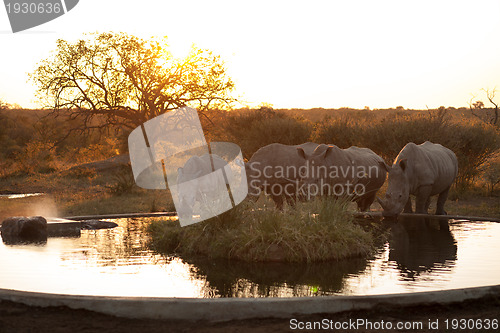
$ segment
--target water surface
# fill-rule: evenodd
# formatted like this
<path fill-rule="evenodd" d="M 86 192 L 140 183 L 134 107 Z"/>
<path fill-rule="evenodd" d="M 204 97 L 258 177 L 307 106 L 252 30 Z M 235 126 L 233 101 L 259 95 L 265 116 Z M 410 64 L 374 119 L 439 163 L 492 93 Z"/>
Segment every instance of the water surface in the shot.
<path fill-rule="evenodd" d="M 156 254 L 148 249 L 142 219 L 118 219 L 119 228 L 104 230 L 84 230 L 79 238 L 49 238 L 45 244 L 7 245 L 0 241 L 0 288 L 68 294 L 125 296 L 188 297 L 283 297 L 337 295 L 360 295 L 438 290 L 500 284 L 500 224 L 487 222 L 450 221 L 449 227 L 436 221 L 407 221 L 392 225 L 390 240 L 378 249 L 372 258 L 308 264 L 260 263 L 220 260 L 208 260 L 202 257 L 180 258 Z"/>
<path fill-rule="evenodd" d="M 45 193 L 25 193 L 23 194 L 0 194 L 0 198 L 14 199 L 27 198 L 27 197 L 40 196 L 44 194 Z"/>

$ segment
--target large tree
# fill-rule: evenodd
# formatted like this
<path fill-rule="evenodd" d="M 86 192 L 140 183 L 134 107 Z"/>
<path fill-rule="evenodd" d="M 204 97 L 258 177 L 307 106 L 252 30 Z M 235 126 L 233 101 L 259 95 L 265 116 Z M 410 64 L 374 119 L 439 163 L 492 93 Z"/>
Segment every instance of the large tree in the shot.
<path fill-rule="evenodd" d="M 80 126 L 77 130 L 86 131 L 97 128 L 102 129 L 115 126 L 133 129 L 146 121 L 170 110 L 186 105 L 197 108 L 201 116 L 208 118 L 208 111 L 226 106 L 235 100 L 230 96 L 234 86 L 233 81 L 227 76 L 225 67 L 220 57 L 209 51 L 193 47 L 189 55 L 181 59 L 174 58 L 168 49 L 166 39 L 143 39 L 122 33 L 103 33 L 99 34 L 86 34 L 85 38 L 72 43 L 64 40 L 58 40 L 56 49 L 52 56 L 42 61 L 30 76 L 37 86 L 40 97 L 44 99 L 47 107 L 53 110 L 52 114 L 57 115 L 63 114 L 76 121 Z"/>

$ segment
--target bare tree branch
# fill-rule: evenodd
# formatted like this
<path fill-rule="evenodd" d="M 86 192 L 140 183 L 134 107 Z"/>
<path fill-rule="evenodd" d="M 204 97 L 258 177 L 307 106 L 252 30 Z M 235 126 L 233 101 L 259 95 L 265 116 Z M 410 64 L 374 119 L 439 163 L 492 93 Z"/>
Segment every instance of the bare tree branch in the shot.
<path fill-rule="evenodd" d="M 496 92 L 496 88 L 494 88 L 494 89 L 490 91 L 489 89 L 482 89 L 486 94 L 487 98 L 491 104 L 495 107 L 494 111 L 494 115 L 492 121 L 491 119 L 491 123 L 494 125 L 497 125 L 498 121 L 498 105 L 494 100 Z"/>

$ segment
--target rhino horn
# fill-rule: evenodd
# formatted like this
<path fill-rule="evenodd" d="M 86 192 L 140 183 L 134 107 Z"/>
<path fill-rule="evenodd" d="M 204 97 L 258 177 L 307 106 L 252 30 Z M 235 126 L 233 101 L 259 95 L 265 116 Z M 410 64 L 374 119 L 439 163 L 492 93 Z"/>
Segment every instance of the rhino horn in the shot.
<path fill-rule="evenodd" d="M 387 207 L 385 203 L 377 196 L 376 199 L 377 201 L 384 210 L 387 210 Z"/>

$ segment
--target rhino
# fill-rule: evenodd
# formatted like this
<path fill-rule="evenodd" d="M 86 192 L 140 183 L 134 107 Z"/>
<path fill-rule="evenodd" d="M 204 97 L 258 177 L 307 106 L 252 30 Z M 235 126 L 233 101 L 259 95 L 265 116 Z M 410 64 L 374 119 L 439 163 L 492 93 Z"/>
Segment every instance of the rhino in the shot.
<path fill-rule="evenodd" d="M 393 163 L 392 167 L 387 166 L 388 178 L 388 187 L 384 200 L 377 198 L 384 211 L 383 215 L 387 217 L 393 217 L 398 215 L 402 212 L 408 213 L 412 213 L 412 201 L 410 195 L 416 196 L 416 213 L 420 213 L 427 214 L 431 196 L 438 195 L 436 213 L 436 215 L 446 215 L 444 205 L 448 195 L 449 190 L 457 175 L 458 171 L 458 162 L 456 156 L 453 151 L 441 145 L 427 141 L 422 144 L 408 143 L 400 152 Z"/>
<path fill-rule="evenodd" d="M 327 145 L 323 144 L 317 146 L 314 152 L 310 153 L 300 147 L 297 148 L 297 154 L 302 161 L 307 163 L 307 167 L 301 175 L 301 182 L 306 185 L 308 196 L 325 195 L 332 195 L 338 197 L 348 197 L 356 202 L 360 211 L 368 211 L 376 197 L 376 193 L 384 183 L 386 178 L 387 173 L 384 160 L 370 149 L 366 148 L 360 148 L 355 146 L 345 149 L 341 149 L 335 145 L 331 144 Z"/>
<path fill-rule="evenodd" d="M 269 194 L 278 209 L 282 209 L 285 200 L 292 206 L 299 195 L 298 190 L 299 170 L 305 166 L 305 161 L 297 155 L 296 150 L 300 148 L 308 152 L 312 152 L 319 144 L 308 142 L 300 145 L 286 145 L 278 143 L 273 143 L 260 148 L 252 156 L 245 166 L 248 184 L 248 197 L 255 201 L 263 191 Z"/>
<path fill-rule="evenodd" d="M 187 160 L 183 167 L 179 167 L 177 171 L 177 180 L 179 200 L 179 206 L 177 210 L 180 216 L 191 218 L 196 202 L 202 202 L 204 197 L 211 194 L 216 195 L 221 189 L 224 190 L 225 185 L 230 183 L 232 174 L 224 172 L 224 183 L 215 177 L 202 178 L 218 169 L 223 169 L 228 163 L 223 159 L 217 155 L 213 154 L 205 154 L 201 156 L 194 156 Z M 213 171 L 212 168 L 212 161 L 213 163 Z"/>

